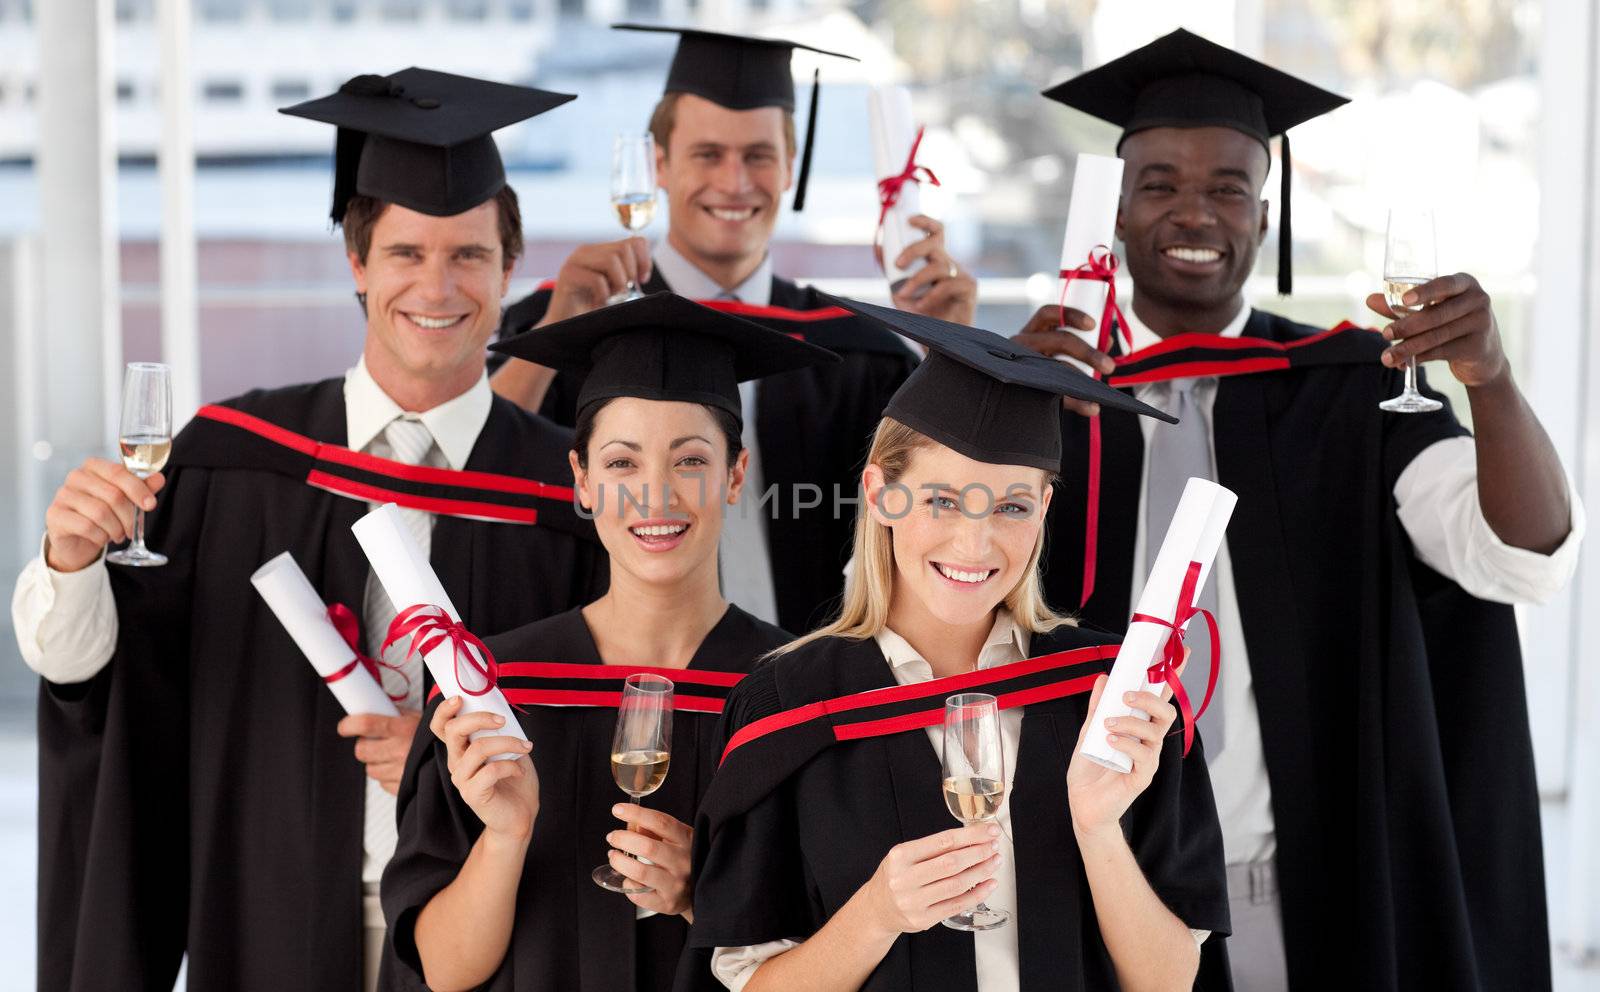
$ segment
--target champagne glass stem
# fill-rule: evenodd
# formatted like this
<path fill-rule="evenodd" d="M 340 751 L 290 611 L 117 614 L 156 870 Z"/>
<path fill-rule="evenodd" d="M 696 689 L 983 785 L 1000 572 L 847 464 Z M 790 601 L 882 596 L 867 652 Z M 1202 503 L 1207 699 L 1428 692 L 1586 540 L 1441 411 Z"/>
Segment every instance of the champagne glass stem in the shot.
<path fill-rule="evenodd" d="M 1408 394 L 1416 393 L 1418 390 L 1417 379 L 1417 358 L 1413 356 L 1407 360 L 1404 375 L 1404 392 Z"/>
<path fill-rule="evenodd" d="M 147 553 L 145 542 L 145 515 L 142 508 L 136 507 L 132 544 L 130 549 L 134 554 L 143 555 Z"/>

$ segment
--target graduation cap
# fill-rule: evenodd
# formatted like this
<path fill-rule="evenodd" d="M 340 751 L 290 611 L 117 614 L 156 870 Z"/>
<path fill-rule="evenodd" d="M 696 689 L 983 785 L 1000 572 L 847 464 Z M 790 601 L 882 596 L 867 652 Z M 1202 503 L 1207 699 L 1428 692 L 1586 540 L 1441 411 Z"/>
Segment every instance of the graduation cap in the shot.
<path fill-rule="evenodd" d="M 834 353 L 667 291 L 589 311 L 495 343 L 490 350 L 584 377 L 576 405 L 580 412 L 594 402 L 624 396 L 704 404 L 725 410 L 743 425 L 738 383 L 785 371 L 840 361 Z"/>
<path fill-rule="evenodd" d="M 792 51 L 797 48 L 828 56 L 858 61 L 855 57 L 796 42 L 736 35 L 696 29 L 657 26 L 632 23 L 613 23 L 613 29 L 678 34 L 679 42 L 665 85 L 665 93 L 688 92 L 735 111 L 771 106 L 780 107 L 792 113 L 796 107 L 791 64 Z M 814 72 L 811 104 L 793 204 L 795 212 L 803 209 L 813 147 L 820 90 L 820 69 Z"/>
<path fill-rule="evenodd" d="M 1278 287 L 1285 296 L 1292 291 L 1291 170 L 1288 129 L 1346 104 L 1348 100 L 1181 28 L 1121 57 L 1046 90 L 1043 95 L 1123 128 L 1117 149 L 1135 132 L 1156 127 L 1228 127 L 1257 139 L 1268 151 L 1271 136 L 1282 137 Z"/>
<path fill-rule="evenodd" d="M 989 331 L 912 313 L 819 293 L 824 299 L 929 347 L 928 355 L 891 398 L 883 413 L 966 456 L 985 463 L 1030 466 L 1053 472 L 1061 471 L 1060 397 L 1066 396 L 1175 423 L 1176 419 L 1081 372 L 1069 364 L 1019 346 Z"/>
<path fill-rule="evenodd" d="M 335 180 L 331 218 L 341 224 L 350 199 L 359 193 L 435 216 L 453 216 L 477 206 L 495 195 L 506 183 L 504 167 L 491 132 L 543 113 L 576 98 L 570 95 L 411 67 L 387 76 L 364 74 L 348 80 L 333 94 L 281 109 L 281 113 L 336 125 Z"/>

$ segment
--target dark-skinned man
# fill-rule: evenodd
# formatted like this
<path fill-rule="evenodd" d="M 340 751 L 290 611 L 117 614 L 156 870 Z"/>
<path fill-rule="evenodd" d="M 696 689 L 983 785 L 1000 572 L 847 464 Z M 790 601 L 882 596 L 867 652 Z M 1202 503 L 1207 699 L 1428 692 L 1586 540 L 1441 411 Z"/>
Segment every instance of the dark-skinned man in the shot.
<path fill-rule="evenodd" d="M 774 274 L 769 248 L 784 193 L 794 186 L 796 210 L 804 198 L 806 153 L 796 179 L 795 98 L 790 56 L 799 44 L 697 31 L 618 25 L 626 29 L 674 31 L 681 35 L 663 95 L 649 122 L 657 147 L 657 178 L 669 204 L 669 230 L 653 250 L 642 237 L 580 247 L 565 261 L 552 284 L 508 309 L 501 336 L 520 333 L 600 306 L 635 281 L 647 292 L 670 290 L 737 313 L 836 351 L 842 363 L 772 377 L 744 388 L 745 447 L 750 451 L 754 498 L 729 513 L 723 537 L 722 565 L 725 595 L 753 615 L 793 631 L 807 631 L 826 619 L 839 598 L 854 512 L 834 500 L 854 498 L 868 439 L 886 402 L 915 365 L 915 356 L 894 336 L 838 310 L 827 311 L 812 291 Z M 976 281 L 949 257 L 940 223 L 922 216 L 913 221 L 929 235 L 904 250 L 896 265 L 921 268 L 894 294 L 896 307 L 970 324 L 976 307 Z M 497 393 L 566 425 L 572 423 L 577 378 L 513 359 L 492 377 Z M 775 495 L 768 505 L 758 498 L 769 489 Z"/>
<path fill-rule="evenodd" d="M 484 368 L 484 346 L 499 324 L 500 302 L 522 244 L 519 206 L 490 133 L 569 101 L 569 96 L 413 68 L 387 76 L 366 75 L 285 112 L 338 126 L 332 218 L 341 228 L 366 330 L 362 354 L 347 374 L 321 382 L 259 390 L 206 408 L 176 437 L 166 473 L 143 480 L 100 458 L 72 471 L 47 511 L 44 551 L 19 577 L 12 608 L 23 657 L 40 675 L 39 988 L 169 991 L 185 956 L 189 989 L 349 991 L 374 986 L 385 930 L 376 884 L 396 845 L 394 796 L 426 688 L 419 658 L 402 643 L 381 650 L 394 611 L 349 529 L 375 503 L 393 502 L 467 623 L 481 631 L 501 630 L 585 603 L 606 584 L 603 553 L 564 485 L 571 433 L 492 395 Z M 360 627 L 351 647 L 389 666 L 374 668 L 403 715 L 345 714 L 249 583 L 256 568 L 288 549 L 322 597 Z M 150 511 L 150 543 L 171 559 L 161 568 L 106 566 L 104 548 L 130 535 L 135 505 Z"/>
<path fill-rule="evenodd" d="M 1125 128 L 1118 150 L 1125 164 L 1117 233 L 1135 290 L 1116 359 L 1059 329 L 1062 313 L 1044 307 L 1017 338 L 1038 351 L 1076 358 L 1180 419 L 1180 425 L 1149 425 L 1080 405 L 1065 413 L 1070 463 L 1090 461 L 1091 416 L 1100 418 L 1102 479 L 1092 520 L 1083 492 L 1062 491 L 1046 567 L 1051 600 L 1112 631 L 1123 629 L 1187 475 L 1208 475 L 1240 496 L 1203 605 L 1215 610 L 1221 626 L 1221 682 L 1200 727 L 1224 831 L 1233 931 L 1225 949 L 1208 944 L 1200 985 L 1241 989 L 1539 989 L 1550 983 L 1543 868 L 1527 703 L 1511 606 L 1550 597 L 1572 575 L 1584 517 L 1549 440 L 1514 383 L 1486 293 L 1469 274 L 1436 278 L 1413 291 L 1426 308 L 1397 320 L 1377 293 L 1367 303 L 1386 322 L 1382 336 L 1346 325 L 1324 332 L 1248 306 L 1241 291 L 1268 230 L 1268 140 L 1345 100 L 1181 30 L 1051 90 L 1045 95 Z M 1400 391 L 1400 367 L 1411 357 L 1443 362 L 1467 388 L 1476 433 L 1470 435 L 1450 413 L 1386 414 L 1376 404 Z M 1197 700 L 1209 671 L 1207 639 L 1195 636 L 1184 684 Z M 1283 189 L 1279 290 L 1289 291 L 1288 180 Z M 1071 310 L 1066 325 L 1087 332 L 1100 317 Z M 1086 558 L 1086 529 L 1099 549 Z"/>

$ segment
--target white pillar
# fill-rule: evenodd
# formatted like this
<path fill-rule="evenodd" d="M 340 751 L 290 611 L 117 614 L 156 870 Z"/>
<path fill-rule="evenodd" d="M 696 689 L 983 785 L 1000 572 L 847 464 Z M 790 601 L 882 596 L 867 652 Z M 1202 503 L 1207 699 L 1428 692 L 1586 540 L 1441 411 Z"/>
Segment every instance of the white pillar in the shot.
<path fill-rule="evenodd" d="M 53 450 L 45 476 L 58 479 L 89 454 L 109 455 L 118 417 L 122 371 L 112 58 L 113 0 L 52 0 L 36 5 L 39 48 L 37 175 L 41 213 L 38 268 L 40 389 L 36 440 L 47 441 Z"/>
<path fill-rule="evenodd" d="M 1600 409 L 1591 399 L 1600 380 L 1600 350 L 1586 344 L 1596 316 L 1595 293 L 1600 291 L 1600 213 L 1595 202 L 1600 189 L 1600 165 L 1594 148 L 1600 129 L 1596 66 L 1597 18 L 1589 0 L 1545 0 L 1539 65 L 1543 108 L 1539 153 L 1541 202 L 1530 377 L 1524 387 L 1592 514 L 1600 507 Z M 1551 940 L 1570 959 L 1600 954 L 1600 855 L 1592 842 L 1600 833 L 1600 722 L 1590 716 L 1600 707 L 1600 666 L 1590 663 L 1600 646 L 1600 560 L 1591 542 L 1571 589 L 1551 605 L 1525 612 L 1525 642 L 1529 693 L 1536 712 L 1557 703 L 1560 714 L 1533 728 L 1540 765 L 1540 789 L 1558 800 L 1565 844 L 1545 854 L 1548 864 L 1559 867 L 1548 880 L 1552 890 Z"/>
<path fill-rule="evenodd" d="M 160 299 L 162 360 L 172 367 L 173 430 L 177 431 L 190 419 L 200 404 L 200 362 L 197 284 L 197 251 L 194 224 L 195 163 L 193 133 L 194 92 L 190 67 L 191 3 L 187 0 L 159 0 L 158 21 L 161 72 L 160 91 L 162 122 L 158 159 L 162 196 L 162 217 L 160 237 Z"/>

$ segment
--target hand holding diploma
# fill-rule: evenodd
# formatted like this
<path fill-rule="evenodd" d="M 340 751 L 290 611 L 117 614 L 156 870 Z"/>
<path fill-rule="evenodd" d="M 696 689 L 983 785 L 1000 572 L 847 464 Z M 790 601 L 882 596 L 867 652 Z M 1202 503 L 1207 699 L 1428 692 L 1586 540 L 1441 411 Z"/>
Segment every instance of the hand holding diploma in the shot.
<path fill-rule="evenodd" d="M 387 504 L 365 515 L 351 528 L 398 613 L 396 621 L 408 620 L 421 624 L 411 644 L 420 651 L 435 682 L 446 699 L 463 698 L 463 713 L 490 713 L 501 718 L 497 735 L 527 740 L 506 699 L 494 683 L 493 660 L 475 645 L 475 639 L 462 628 L 459 614 L 422 552 L 410 535 L 393 504 Z M 498 757 L 509 761 L 527 752 L 504 751 Z M 479 736 L 488 736 L 488 728 L 478 731 Z"/>
<path fill-rule="evenodd" d="M 533 745 L 523 736 L 506 736 L 502 718 L 491 712 L 463 712 L 463 702 L 470 697 L 457 696 L 440 703 L 431 719 L 430 730 L 445 744 L 452 783 L 485 826 L 485 830 L 497 836 L 527 844 L 538 814 L 540 797 L 538 776 L 529 756 Z"/>
<path fill-rule="evenodd" d="M 384 716 L 373 714 L 353 714 L 341 719 L 336 732 L 342 737 L 355 739 L 354 757 L 366 766 L 366 774 L 392 795 L 396 795 L 407 757 L 421 716 L 420 712 L 407 709 L 394 716 Z"/>
<path fill-rule="evenodd" d="M 1122 703 L 1130 710 L 1149 715 L 1149 720 L 1140 715 L 1113 716 L 1097 724 L 1096 715 L 1110 677 L 1102 675 L 1096 682 L 1089 704 L 1089 716 L 1082 725 L 1067 773 L 1069 803 L 1075 832 L 1081 836 L 1109 829 L 1120 830 L 1120 820 L 1134 800 L 1150 785 L 1157 767 L 1165 737 L 1178 716 L 1178 709 L 1169 702 L 1173 690 L 1163 685 L 1157 693 L 1145 690 L 1124 693 Z M 1127 759 L 1131 767 L 1127 773 L 1085 756 L 1084 741 L 1092 734 Z"/>
<path fill-rule="evenodd" d="M 1125 702 L 1128 693 L 1152 693 L 1158 688 L 1149 681 L 1156 674 L 1176 691 L 1180 688 L 1175 671 L 1182 659 L 1181 636 L 1195 612 L 1193 605 L 1207 579 L 1237 499 L 1234 493 L 1206 480 L 1190 477 L 1140 597 L 1103 694 L 1097 694 L 1089 726 L 1100 728 L 1113 718 L 1156 714 Z M 1122 773 L 1133 769 L 1129 755 L 1096 732 L 1087 735 L 1079 749 L 1087 759 Z M 1184 710 L 1187 753 L 1194 717 L 1205 706 L 1205 700 L 1187 700 L 1180 694 L 1179 707 Z M 1210 682 L 1214 684 L 1216 672 L 1213 668 Z"/>
<path fill-rule="evenodd" d="M 1078 155 L 1060 264 L 1062 283 L 1061 303 L 1041 307 L 1012 340 L 1036 352 L 1069 361 L 1090 374 L 1109 375 L 1116 367 L 1109 353 L 1112 329 L 1106 325 L 1107 301 L 1115 302 L 1113 292 L 1116 260 L 1111 251 L 1116 239 L 1116 219 L 1121 190 L 1122 162 L 1119 158 L 1086 154 Z M 1063 398 L 1064 407 L 1088 417 L 1099 413 L 1097 405 L 1070 398 Z"/>

